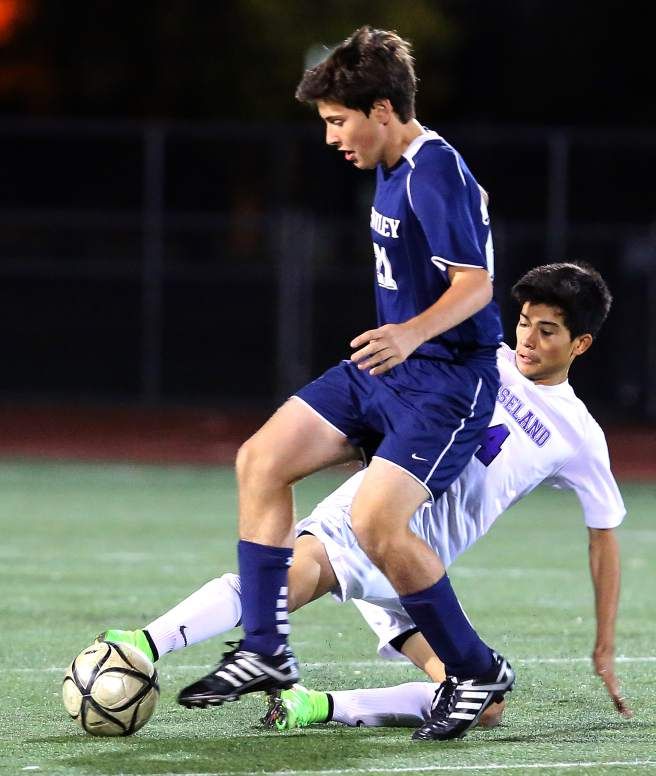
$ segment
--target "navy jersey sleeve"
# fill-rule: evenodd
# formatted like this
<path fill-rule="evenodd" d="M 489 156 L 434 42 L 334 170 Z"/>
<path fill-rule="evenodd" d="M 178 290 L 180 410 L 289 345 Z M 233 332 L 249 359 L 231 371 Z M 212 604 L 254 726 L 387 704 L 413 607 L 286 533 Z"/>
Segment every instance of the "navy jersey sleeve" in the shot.
<path fill-rule="evenodd" d="M 477 183 L 455 150 L 447 147 L 427 143 L 416 158 L 416 165 L 408 174 L 407 189 L 410 205 L 422 229 L 432 254 L 432 262 L 439 267 L 440 263 L 484 268 L 491 271 L 486 255 L 486 244 L 489 238 L 489 221 L 486 208 L 481 199 L 481 193 Z"/>

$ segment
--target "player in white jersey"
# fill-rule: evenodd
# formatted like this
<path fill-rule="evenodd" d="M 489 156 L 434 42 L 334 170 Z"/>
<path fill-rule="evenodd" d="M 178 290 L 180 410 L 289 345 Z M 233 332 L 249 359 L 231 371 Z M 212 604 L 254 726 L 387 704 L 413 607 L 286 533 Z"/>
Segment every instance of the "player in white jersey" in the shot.
<path fill-rule="evenodd" d="M 574 490 L 579 499 L 590 538 L 590 566 L 595 590 L 597 630 L 593 659 L 596 672 L 601 676 L 619 712 L 628 714 L 614 671 L 614 635 L 619 586 L 619 554 L 613 530 L 622 520 L 626 511 L 611 471 L 604 434 L 566 380 L 572 360 L 587 350 L 605 318 L 612 299 L 600 275 L 584 265 L 558 264 L 541 266 L 524 275 L 512 291 L 521 308 L 517 329 L 517 350 L 502 346 L 497 358 L 501 382 L 491 423 L 481 446 L 458 479 L 437 502 L 426 502 L 414 515 L 410 527 L 448 564 L 488 531 L 496 519 L 513 504 L 542 483 Z M 290 573 L 290 600 L 294 609 L 330 591 L 340 601 L 352 599 L 379 638 L 379 654 L 391 658 L 406 655 L 438 683 L 441 691 L 458 692 L 444 677 L 444 669 L 400 603 L 394 588 L 359 547 L 350 525 L 350 508 L 363 473 L 358 473 L 317 506 L 310 516 L 298 524 L 294 560 Z M 133 640 L 154 658 L 222 632 L 237 624 L 241 615 L 238 576 L 225 575 L 207 585 L 141 631 L 106 631 L 107 640 Z M 435 687 L 414 684 L 410 687 L 392 688 L 375 695 L 330 694 L 331 701 L 338 699 L 331 718 L 347 723 L 354 718 L 369 724 L 398 724 L 401 709 L 406 720 L 426 720 L 419 737 L 431 739 L 432 727 L 441 721 L 430 718 L 426 692 L 432 697 Z M 280 693 L 269 712 L 269 721 L 284 729 L 326 719 L 328 704 L 324 693 L 294 689 Z M 489 725 L 498 720 L 499 708 L 491 707 L 481 721 Z"/>
<path fill-rule="evenodd" d="M 537 385 L 522 375 L 516 364 L 517 353 L 504 345 L 497 353 L 501 382 L 491 423 L 485 440 L 462 474 L 436 503 L 426 502 L 413 516 L 410 528 L 438 553 L 447 567 L 463 552 L 486 533 L 501 514 L 542 483 L 574 490 L 580 500 L 586 526 L 595 529 L 615 528 L 626 514 L 620 494 L 611 472 L 604 434 L 568 382 L 552 385 Z M 386 635 L 381 647 L 389 641 L 388 637 L 406 630 L 411 622 L 390 583 L 362 552 L 356 542 L 350 526 L 350 507 L 364 472 L 359 472 L 318 505 L 310 516 L 299 522 L 297 529 L 319 537 L 327 552 L 337 579 L 342 600 L 361 599 L 383 607 L 399 621 Z"/>

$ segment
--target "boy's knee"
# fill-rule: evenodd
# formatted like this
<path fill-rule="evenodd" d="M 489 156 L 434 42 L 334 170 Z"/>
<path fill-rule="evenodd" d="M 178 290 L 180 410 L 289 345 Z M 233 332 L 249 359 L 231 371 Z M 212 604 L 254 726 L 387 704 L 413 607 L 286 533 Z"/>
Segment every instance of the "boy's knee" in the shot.
<path fill-rule="evenodd" d="M 380 566 L 393 548 L 394 540 L 393 531 L 376 519 L 375 515 L 369 512 L 356 511 L 352 514 L 351 521 L 352 529 L 361 548 L 374 564 Z"/>
<path fill-rule="evenodd" d="M 241 445 L 236 458 L 236 474 L 239 486 L 256 487 L 260 488 L 275 483 L 281 478 L 280 465 L 279 461 L 273 450 L 268 449 L 252 438 Z"/>

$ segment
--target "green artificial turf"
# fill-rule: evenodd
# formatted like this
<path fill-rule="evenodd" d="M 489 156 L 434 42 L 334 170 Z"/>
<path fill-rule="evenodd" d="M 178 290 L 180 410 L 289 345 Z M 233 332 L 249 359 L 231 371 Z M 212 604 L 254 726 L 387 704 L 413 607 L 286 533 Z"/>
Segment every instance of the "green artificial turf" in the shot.
<path fill-rule="evenodd" d="M 65 715 L 59 694 L 64 668 L 105 627 L 135 627 L 146 623 L 209 579 L 235 567 L 235 490 L 231 471 L 204 468 L 4 462 L 0 466 L 0 773 L 23 774 L 316 774 L 470 773 L 591 774 L 656 772 L 656 707 L 653 678 L 656 671 L 654 596 L 656 588 L 656 486 L 628 484 L 622 488 L 630 515 L 620 530 L 624 572 L 617 645 L 619 676 L 636 718 L 620 719 L 590 667 L 594 622 L 587 559 L 587 536 L 576 500 L 568 494 L 541 489 L 505 515 L 490 533 L 451 568 L 451 576 L 466 610 L 484 638 L 507 656 L 519 675 L 502 726 L 492 731 L 474 731 L 462 741 L 445 744 L 411 743 L 409 729 L 350 729 L 333 724 L 280 734 L 259 727 L 262 701 L 254 696 L 218 709 L 185 710 L 174 702 L 177 689 L 204 674 L 224 650 L 220 639 L 166 657 L 158 664 L 163 695 L 153 718 L 141 732 L 128 739 L 99 739 L 88 736 Z M 377 659 L 374 638 L 353 607 L 324 599 L 293 615 L 292 643 L 303 664 L 303 682 L 318 689 L 386 685 L 419 679 L 419 672 L 406 665 Z M 340 481 L 335 474 L 307 479 L 298 490 L 300 515 Z"/>

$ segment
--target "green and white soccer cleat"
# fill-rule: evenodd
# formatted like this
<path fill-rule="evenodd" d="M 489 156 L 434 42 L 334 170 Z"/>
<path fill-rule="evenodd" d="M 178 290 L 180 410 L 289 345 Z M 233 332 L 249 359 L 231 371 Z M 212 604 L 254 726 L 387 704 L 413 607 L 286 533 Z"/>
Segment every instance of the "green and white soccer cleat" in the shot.
<path fill-rule="evenodd" d="M 299 684 L 294 684 L 291 689 L 278 691 L 268 695 L 268 709 L 261 721 L 264 725 L 282 731 L 305 727 L 311 724 L 327 722 L 329 717 L 329 701 L 327 693 L 316 691 L 306 688 Z"/>
<path fill-rule="evenodd" d="M 131 630 L 109 629 L 102 632 L 96 637 L 96 641 L 102 642 L 121 643 L 129 644 L 139 649 L 152 663 L 156 662 L 159 656 L 157 655 L 153 644 L 144 630 Z"/>

